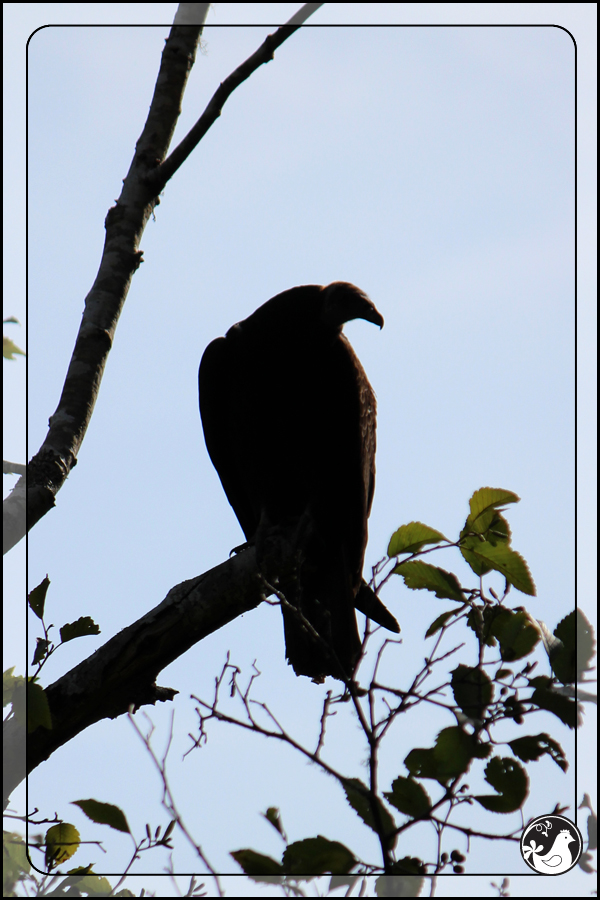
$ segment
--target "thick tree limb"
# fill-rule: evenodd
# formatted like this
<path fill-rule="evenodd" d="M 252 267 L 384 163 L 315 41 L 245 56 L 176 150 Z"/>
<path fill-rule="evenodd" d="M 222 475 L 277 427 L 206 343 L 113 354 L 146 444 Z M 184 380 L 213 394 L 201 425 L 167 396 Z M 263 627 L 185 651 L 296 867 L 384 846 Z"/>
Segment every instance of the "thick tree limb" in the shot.
<path fill-rule="evenodd" d="M 91 417 L 118 320 L 134 273 L 141 261 L 139 245 L 146 224 L 158 200 L 158 195 L 168 180 L 184 161 L 219 115 L 226 99 L 259 65 L 273 57 L 274 50 L 321 4 L 306 4 L 290 21 L 267 39 L 259 50 L 223 83 L 200 120 L 171 156 L 164 162 L 180 111 L 181 101 L 203 26 L 173 27 L 167 41 L 148 118 L 120 196 L 106 218 L 106 240 L 99 271 L 93 286 L 85 301 L 85 311 L 61 397 L 43 445 L 28 465 L 27 518 L 23 485 L 19 483 L 5 502 L 3 553 L 7 552 L 55 503 L 55 496 L 73 467 Z M 208 5 L 198 5 L 199 13 L 207 13 Z"/>
<path fill-rule="evenodd" d="M 21 476 L 8 496 L 3 503 L 3 554 L 9 551 L 24 535 L 26 531 L 26 506 L 27 500 L 25 476 Z"/>
<path fill-rule="evenodd" d="M 42 446 L 29 464 L 27 474 L 27 523 L 22 493 L 13 492 L 5 503 L 9 516 L 8 526 L 4 530 L 4 552 L 10 549 L 35 523 L 53 507 L 55 496 L 73 467 L 92 415 L 107 358 L 112 345 L 116 327 L 134 273 L 141 262 L 140 239 L 158 199 L 149 186 L 149 175 L 166 156 L 180 112 L 182 96 L 194 61 L 202 26 L 174 26 L 165 45 L 150 111 L 119 198 L 105 219 L 106 238 L 99 270 L 94 283 L 85 300 L 84 313 L 58 407 L 49 421 L 49 430 Z"/>
<path fill-rule="evenodd" d="M 14 463 L 4 460 L 3 461 L 3 474 L 15 474 L 24 475 L 26 471 L 26 467 L 24 464 Z"/>
<path fill-rule="evenodd" d="M 55 504 L 55 497 L 77 461 L 77 455 L 91 418 L 118 321 L 134 273 L 143 259 L 139 247 L 143 232 L 165 184 L 189 155 L 218 116 L 227 98 L 259 65 L 272 59 L 274 52 L 321 4 L 305 4 L 287 23 L 267 38 L 259 50 L 223 82 L 198 122 L 169 158 L 165 159 L 179 115 L 187 79 L 193 65 L 203 25 L 173 26 L 165 46 L 158 78 L 148 117 L 120 196 L 105 219 L 106 236 L 104 250 L 97 277 L 85 301 L 85 310 L 58 407 L 49 421 L 49 430 L 43 444 L 27 466 L 27 511 L 25 511 L 25 487 L 19 482 L 4 503 L 3 553 L 9 551 Z M 188 4 L 181 14 L 192 12 L 197 21 L 206 15 L 209 4 Z"/>
<path fill-rule="evenodd" d="M 155 680 L 161 670 L 207 636 L 245 612 L 255 608 L 265 597 L 264 584 L 258 573 L 254 548 L 250 548 L 200 576 L 175 586 L 158 606 L 116 635 L 89 657 L 46 689 L 53 725 L 52 731 L 39 727 L 27 737 L 27 752 L 25 756 L 25 730 L 13 715 L 4 724 L 4 803 L 19 782 L 57 749 L 88 727 L 104 718 L 114 718 L 126 712 L 132 704 L 136 707 L 172 699 L 177 690 L 157 686 Z"/>
<path fill-rule="evenodd" d="M 173 25 L 204 25 L 207 14 L 211 4 L 209 3 L 180 3 L 173 21 Z"/>

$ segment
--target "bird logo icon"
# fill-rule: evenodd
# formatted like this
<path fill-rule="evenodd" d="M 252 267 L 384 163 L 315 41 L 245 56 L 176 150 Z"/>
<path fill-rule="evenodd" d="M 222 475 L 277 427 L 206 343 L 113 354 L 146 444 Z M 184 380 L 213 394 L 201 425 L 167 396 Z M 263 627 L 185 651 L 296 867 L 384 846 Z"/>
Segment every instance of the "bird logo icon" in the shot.
<path fill-rule="evenodd" d="M 536 818 L 525 829 L 521 838 L 521 851 L 524 861 L 533 869 L 540 874 L 547 875 L 558 875 L 567 872 L 577 863 L 582 851 L 582 836 L 574 823 L 562 816 L 549 815 Z"/>

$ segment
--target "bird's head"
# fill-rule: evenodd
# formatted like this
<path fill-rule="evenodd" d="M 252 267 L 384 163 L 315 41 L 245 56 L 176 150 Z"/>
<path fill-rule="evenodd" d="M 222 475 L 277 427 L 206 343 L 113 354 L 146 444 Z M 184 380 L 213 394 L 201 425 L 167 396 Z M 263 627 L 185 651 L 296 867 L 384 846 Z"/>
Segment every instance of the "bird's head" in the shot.
<path fill-rule="evenodd" d="M 344 323 L 356 319 L 363 319 L 377 325 L 382 329 L 384 322 L 383 318 L 369 298 L 363 291 L 351 283 L 338 281 L 322 287 L 322 319 L 325 325 L 339 331 Z"/>

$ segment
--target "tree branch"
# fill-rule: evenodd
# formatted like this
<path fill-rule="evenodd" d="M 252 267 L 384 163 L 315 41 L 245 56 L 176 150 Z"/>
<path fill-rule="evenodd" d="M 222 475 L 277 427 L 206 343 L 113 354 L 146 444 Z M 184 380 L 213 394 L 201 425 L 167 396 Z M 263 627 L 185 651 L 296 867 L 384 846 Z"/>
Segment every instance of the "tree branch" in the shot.
<path fill-rule="evenodd" d="M 324 4 L 322 3 L 307 3 L 291 17 L 286 24 L 288 26 L 302 25 L 314 12 Z"/>
<path fill-rule="evenodd" d="M 109 640 L 89 657 L 45 689 L 52 718 L 52 731 L 40 726 L 27 737 L 27 757 L 23 752 L 26 728 L 13 715 L 4 724 L 4 790 L 5 802 L 19 782 L 57 749 L 88 727 L 104 718 L 114 718 L 128 711 L 131 705 L 135 707 L 173 699 L 177 690 L 157 686 L 155 679 L 160 671 L 204 638 L 245 612 L 255 608 L 265 597 L 263 583 L 258 572 L 254 547 L 250 548 L 203 574 L 173 587 L 159 605 Z"/>
<path fill-rule="evenodd" d="M 208 11 L 210 7 L 211 3 L 179 3 L 177 11 L 173 23 L 175 26 L 180 25 L 204 25 Z"/>
<path fill-rule="evenodd" d="M 197 124 L 169 157 L 165 159 L 180 112 L 183 93 L 192 67 L 209 4 L 181 4 L 176 21 L 195 19 L 198 25 L 173 26 L 165 46 L 150 111 L 119 198 L 105 219 L 106 240 L 98 274 L 86 299 L 83 317 L 58 407 L 49 422 L 50 427 L 44 442 L 27 467 L 27 515 L 25 511 L 25 487 L 19 482 L 4 503 L 4 529 L 3 552 L 10 550 L 55 504 L 55 497 L 77 461 L 77 455 L 91 419 L 108 355 L 112 346 L 117 323 L 135 271 L 143 260 L 139 245 L 147 222 L 159 201 L 158 196 L 166 183 L 189 155 L 219 115 L 227 98 L 259 65 L 272 59 L 275 51 L 322 3 L 305 5 L 273 35 L 269 35 L 259 50 L 222 83 Z"/>
<path fill-rule="evenodd" d="M 27 500 L 25 476 L 21 476 L 8 496 L 3 502 L 3 554 L 9 551 L 24 535 L 26 531 L 26 506 Z"/>
<path fill-rule="evenodd" d="M 251 56 L 223 81 L 211 99 L 201 117 L 161 166 L 153 172 L 151 179 L 154 191 L 159 194 L 169 180 L 190 155 L 209 129 L 220 116 L 224 105 L 230 95 L 262 65 L 271 61 L 277 48 L 294 33 L 311 14 L 323 4 L 318 2 L 304 5 L 286 24 L 281 26 L 274 34 L 269 35 L 255 53 Z"/>
<path fill-rule="evenodd" d="M 24 475 L 26 471 L 26 467 L 24 464 L 14 463 L 7 461 L 3 460 L 3 474 L 13 474 Z"/>
<path fill-rule="evenodd" d="M 92 415 L 107 358 L 112 345 L 117 323 L 135 271 L 143 260 L 139 246 L 146 224 L 159 200 L 149 184 L 149 174 L 165 159 L 180 112 L 182 96 L 192 67 L 203 25 L 173 26 L 166 42 L 149 114 L 116 205 L 109 211 L 105 221 L 106 237 L 99 271 L 85 302 L 84 313 L 58 407 L 50 420 L 48 433 L 40 449 L 27 466 L 27 522 L 25 515 L 23 486 L 19 485 L 4 503 L 9 519 L 4 536 L 4 553 L 8 550 L 55 505 L 55 497 L 74 465 Z"/>

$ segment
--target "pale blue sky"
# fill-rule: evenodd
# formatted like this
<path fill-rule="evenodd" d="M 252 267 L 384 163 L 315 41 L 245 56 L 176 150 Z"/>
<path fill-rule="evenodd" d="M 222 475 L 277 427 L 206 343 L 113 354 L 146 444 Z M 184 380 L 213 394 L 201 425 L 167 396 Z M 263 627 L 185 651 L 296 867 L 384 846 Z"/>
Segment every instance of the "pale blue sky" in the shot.
<path fill-rule="evenodd" d="M 163 599 L 171 586 L 220 563 L 243 537 L 204 448 L 197 406 L 196 371 L 204 346 L 275 293 L 297 284 L 349 280 L 366 290 L 386 319 L 382 333 L 359 321 L 346 329 L 377 393 L 379 407 L 377 481 L 365 570 L 380 558 L 395 527 L 416 517 L 452 537 L 461 526 L 472 491 L 485 484 L 514 490 L 523 500 L 509 512 L 514 546 L 527 558 L 538 587 L 538 598 L 511 597 L 553 628 L 573 605 L 574 319 L 574 43 L 559 27 L 459 27 L 462 22 L 545 23 L 569 26 L 580 43 L 580 104 L 587 101 L 593 4 L 340 4 L 323 6 L 312 23 L 405 23 L 406 28 L 307 28 L 296 34 L 231 97 L 218 121 L 167 189 L 141 242 L 145 261 L 133 280 L 78 465 L 57 497 L 57 508 L 36 526 L 28 543 L 31 587 L 50 573 L 49 617 L 56 625 L 89 614 L 101 625 L 101 637 L 70 643 L 45 670 L 46 684 Z M 57 403 L 87 292 L 95 276 L 102 248 L 104 215 L 117 197 L 147 112 L 167 28 L 53 28 L 35 34 L 29 49 L 29 456 L 37 450 Z M 179 764 L 195 722 L 189 693 L 206 696 L 227 652 L 247 672 L 254 658 L 263 673 L 257 691 L 300 735 L 312 734 L 323 691 L 285 666 L 280 613 L 264 606 L 199 644 L 161 674 L 158 683 L 178 688 L 172 779 L 186 816 L 214 866 L 236 871 L 226 852 L 245 846 L 277 855 L 277 838 L 257 815 L 269 805 L 278 805 L 292 840 L 321 833 L 354 846 L 366 859 L 376 854 L 375 843 L 353 819 L 338 788 L 283 749 L 223 728 L 215 729 L 206 748 Z M 89 796 L 122 805 L 138 833 L 148 819 L 157 825 L 158 786 L 127 721 L 101 722 L 56 754 L 30 778 L 30 802 L 91 829 L 68 800 Z M 222 79 L 257 47 L 272 27 L 220 28 L 221 23 L 286 21 L 297 4 L 217 4 L 189 82 L 175 141 L 185 135 Z M 8 4 L 11 21 L 21 55 L 24 36 L 44 22 L 138 23 L 143 6 L 132 4 Z M 401 623 L 404 642 L 394 658 L 403 685 L 423 657 L 422 633 L 443 606 L 396 584 L 383 597 Z M 17 176 L 4 189 L 14 222 L 5 313 L 26 320 L 22 305 L 22 183 Z M 535 766 L 526 816 L 545 812 L 544 801 L 573 804 L 573 766 L 566 777 L 548 759 Z M 419 716 L 399 731 L 383 765 L 384 778 L 403 771 L 402 760 L 417 738 L 426 747 L 444 724 Z M 521 862 L 506 848 L 495 845 L 493 864 L 480 846 L 470 856 L 470 872 L 519 872 Z M 353 722 L 331 726 L 332 747 L 344 748 L 347 773 L 359 776 L 361 752 Z M 591 274 L 585 268 L 580 279 L 580 321 L 590 338 Z M 590 190 L 580 201 L 581 254 L 592 249 Z M 531 727 L 552 731 L 573 759 L 573 737 L 548 716 Z M 105 839 L 111 871 L 119 871 L 130 850 L 123 841 Z M 20 411 L 10 409 L 6 458 L 22 461 L 26 451 L 12 439 Z M 428 833 L 406 839 L 406 853 L 431 856 Z M 17 594 L 22 545 L 8 557 L 9 588 Z M 589 615 L 593 581 L 585 566 L 580 575 L 580 603 Z M 168 26 L 177 5 L 151 4 L 148 15 Z M 11 399 L 15 399 L 23 364 L 5 364 Z M 149 710 L 163 741 L 172 707 Z M 19 174 L 23 145 L 15 139 L 8 158 Z M 579 776 L 578 797 L 595 787 L 586 768 Z M 591 887 L 574 872 L 573 895 Z M 451 555 L 439 562 L 469 577 Z M 580 171 L 586 174 L 586 140 L 580 142 Z M 175 870 L 191 871 L 184 849 Z M 586 525 L 579 541 L 595 548 Z M 22 114 L 22 94 L 7 113 Z M 13 635 L 7 665 L 17 662 Z M 229 798 L 216 810 L 226 783 Z M 141 863 L 158 870 L 157 856 Z M 428 22 L 458 27 L 414 27 Z"/>

